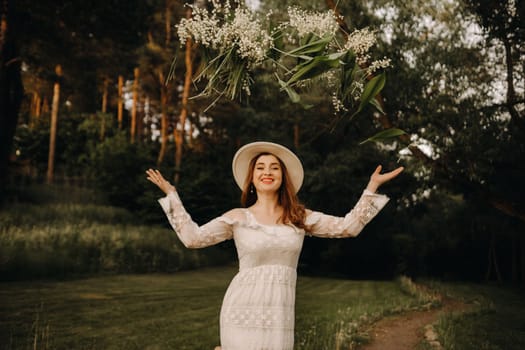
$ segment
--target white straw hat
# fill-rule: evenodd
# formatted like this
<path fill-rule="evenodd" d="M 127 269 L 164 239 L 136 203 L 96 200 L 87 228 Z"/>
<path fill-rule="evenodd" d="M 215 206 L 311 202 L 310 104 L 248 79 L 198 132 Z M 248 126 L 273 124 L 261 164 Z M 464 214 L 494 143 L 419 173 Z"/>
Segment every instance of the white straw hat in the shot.
<path fill-rule="evenodd" d="M 241 147 L 236 153 L 232 162 L 232 167 L 234 178 L 237 184 L 242 190 L 244 185 L 245 180 L 248 173 L 250 161 L 256 156 L 262 153 L 270 153 L 276 156 L 284 163 L 291 182 L 293 185 L 295 193 L 297 193 L 302 185 L 304 174 L 302 165 L 300 160 L 292 151 L 285 147 L 275 143 L 259 141 L 247 144 Z"/>

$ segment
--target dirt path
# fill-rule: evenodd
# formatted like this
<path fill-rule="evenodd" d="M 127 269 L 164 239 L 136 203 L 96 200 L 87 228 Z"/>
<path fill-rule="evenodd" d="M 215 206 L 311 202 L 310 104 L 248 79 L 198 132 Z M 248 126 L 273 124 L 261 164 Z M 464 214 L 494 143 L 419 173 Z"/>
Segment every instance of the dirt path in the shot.
<path fill-rule="evenodd" d="M 449 299 L 442 299 L 442 307 L 423 311 L 414 311 L 403 314 L 385 318 L 373 324 L 370 328 L 366 330 L 371 337 L 370 343 L 362 346 L 358 350 L 407 350 L 414 349 L 425 338 L 437 349 L 441 349 L 440 344 L 436 341 L 435 334 L 430 325 L 438 320 L 439 316 L 445 313 L 466 311 L 467 305 L 460 301 Z"/>

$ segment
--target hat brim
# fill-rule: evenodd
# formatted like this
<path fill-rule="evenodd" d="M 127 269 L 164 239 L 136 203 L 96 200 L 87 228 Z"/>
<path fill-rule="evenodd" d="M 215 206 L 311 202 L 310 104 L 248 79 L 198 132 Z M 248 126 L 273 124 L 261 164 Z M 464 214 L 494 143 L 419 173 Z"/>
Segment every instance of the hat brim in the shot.
<path fill-rule="evenodd" d="M 235 155 L 232 162 L 232 169 L 235 181 L 239 187 L 243 190 L 244 185 L 247 174 L 248 174 L 250 161 L 259 154 L 264 153 L 270 153 L 276 156 L 284 163 L 289 177 L 294 188 L 294 192 L 297 193 L 302 185 L 304 177 L 304 171 L 300 160 L 291 150 L 279 144 L 268 142 L 259 141 L 251 143 L 245 145 L 238 150 Z"/>

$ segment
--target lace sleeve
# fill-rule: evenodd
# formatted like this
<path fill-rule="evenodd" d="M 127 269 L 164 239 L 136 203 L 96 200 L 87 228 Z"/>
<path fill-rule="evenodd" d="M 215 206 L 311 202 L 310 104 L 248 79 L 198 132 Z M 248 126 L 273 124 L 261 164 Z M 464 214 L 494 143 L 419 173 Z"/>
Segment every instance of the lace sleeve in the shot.
<path fill-rule="evenodd" d="M 183 244 L 188 248 L 201 248 L 213 245 L 232 238 L 233 236 L 233 227 L 234 221 L 224 216 L 219 217 L 212 220 L 205 225 L 199 226 L 193 221 L 191 217 L 186 211 L 177 193 L 173 191 L 165 197 L 158 200 L 165 213 L 172 227 Z"/>
<path fill-rule="evenodd" d="M 307 216 L 305 222 L 308 234 L 319 237 L 334 238 L 355 237 L 361 232 L 365 225 L 373 219 L 382 208 L 386 205 L 389 200 L 387 196 L 378 194 L 365 190 L 354 208 L 344 217 L 337 217 L 314 211 Z"/>

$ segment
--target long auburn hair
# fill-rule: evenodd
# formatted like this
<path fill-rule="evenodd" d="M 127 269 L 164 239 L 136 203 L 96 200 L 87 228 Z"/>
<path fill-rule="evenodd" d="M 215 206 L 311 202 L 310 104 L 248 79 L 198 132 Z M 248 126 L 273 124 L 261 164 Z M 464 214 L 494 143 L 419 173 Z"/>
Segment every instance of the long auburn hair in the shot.
<path fill-rule="evenodd" d="M 280 221 L 285 224 L 292 224 L 297 227 L 302 229 L 306 228 L 304 223 L 306 215 L 305 206 L 301 204 L 294 190 L 294 188 L 285 165 L 280 158 L 269 152 L 264 152 L 255 156 L 250 162 L 241 197 L 241 203 L 243 207 L 247 208 L 251 206 L 256 202 L 258 197 L 252 182 L 255 165 L 260 156 L 267 155 L 272 155 L 277 158 L 280 164 L 282 172 L 282 182 L 278 192 L 278 203 L 282 206 L 283 212 Z"/>

